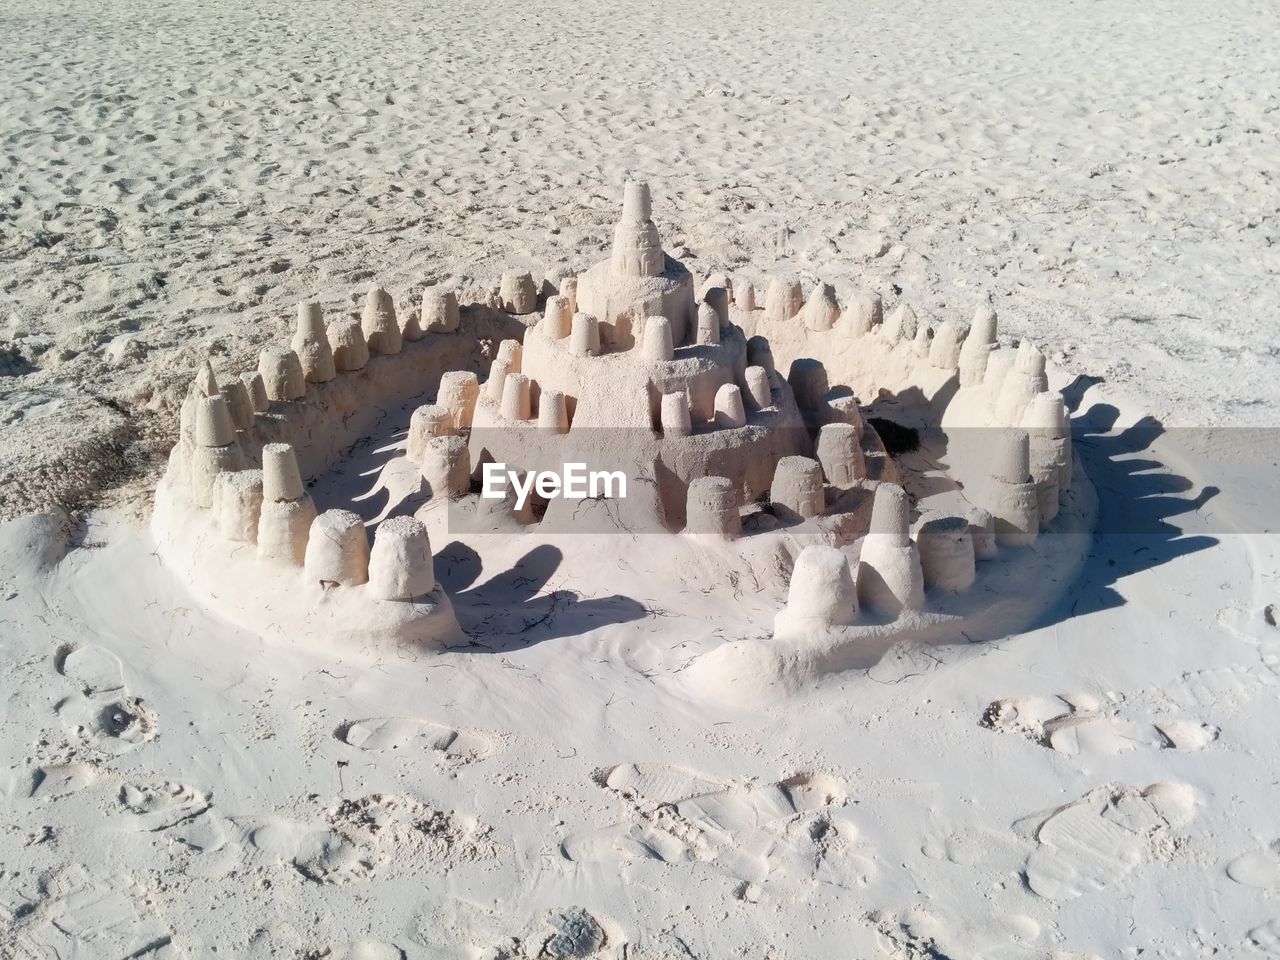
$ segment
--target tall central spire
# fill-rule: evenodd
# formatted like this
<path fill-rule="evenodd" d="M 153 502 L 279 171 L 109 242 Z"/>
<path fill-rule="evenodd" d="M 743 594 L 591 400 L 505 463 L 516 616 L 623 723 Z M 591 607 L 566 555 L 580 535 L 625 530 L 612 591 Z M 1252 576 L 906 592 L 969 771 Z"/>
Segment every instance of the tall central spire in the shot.
<path fill-rule="evenodd" d="M 616 225 L 611 260 L 611 272 L 616 276 L 639 277 L 653 277 L 662 275 L 664 268 L 664 257 L 658 232 L 651 218 L 651 204 L 648 184 L 641 181 L 626 181 L 622 217 Z"/>

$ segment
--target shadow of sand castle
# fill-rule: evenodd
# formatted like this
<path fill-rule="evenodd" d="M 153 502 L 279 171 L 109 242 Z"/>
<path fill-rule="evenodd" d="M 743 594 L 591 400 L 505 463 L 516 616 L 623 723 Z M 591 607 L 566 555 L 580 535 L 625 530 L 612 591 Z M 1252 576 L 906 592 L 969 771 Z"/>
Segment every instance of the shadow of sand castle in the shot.
<path fill-rule="evenodd" d="M 648 616 L 648 611 L 634 599 L 619 595 L 583 599 L 575 590 L 544 590 L 564 559 L 560 549 L 546 544 L 534 547 L 510 568 L 478 584 L 483 568 L 482 557 L 472 548 L 457 540 L 448 543 L 435 557 L 436 577 L 451 597 L 458 620 L 472 642 L 461 649 L 492 653 L 508 652 L 545 641 L 583 634 L 601 625 L 631 622 Z"/>
<path fill-rule="evenodd" d="M 1072 417 L 1073 448 L 1098 496 L 1098 512 L 1082 569 L 1063 595 L 1032 626 L 1049 626 L 1075 616 L 1118 607 L 1126 602 L 1115 586 L 1123 579 L 1220 544 L 1203 507 L 1221 493 L 1217 486 L 1205 485 L 1192 495 L 1196 482 L 1171 470 L 1154 448 L 1157 440 L 1171 449 L 1178 441 L 1155 417 L 1145 417 L 1128 427 L 1115 431 L 1120 412 L 1110 404 L 1099 403 Z M 1089 387 L 1099 381 L 1081 376 L 1063 392 L 1072 413 L 1078 410 Z"/>

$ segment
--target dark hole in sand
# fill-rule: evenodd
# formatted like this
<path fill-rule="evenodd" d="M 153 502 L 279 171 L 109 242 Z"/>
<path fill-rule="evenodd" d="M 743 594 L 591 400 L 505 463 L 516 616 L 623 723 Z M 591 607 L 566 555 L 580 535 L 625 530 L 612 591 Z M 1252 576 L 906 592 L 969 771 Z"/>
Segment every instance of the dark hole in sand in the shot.
<path fill-rule="evenodd" d="M 99 714 L 99 721 L 100 729 L 109 736 L 118 738 L 124 736 L 140 720 L 135 710 L 130 704 L 123 702 L 115 702 L 104 707 Z"/>
<path fill-rule="evenodd" d="M 873 427 L 883 443 L 886 450 L 890 455 L 895 455 L 913 452 L 919 448 L 920 440 L 919 433 L 916 429 L 904 426 L 883 418 L 875 417 L 868 419 L 868 423 Z"/>

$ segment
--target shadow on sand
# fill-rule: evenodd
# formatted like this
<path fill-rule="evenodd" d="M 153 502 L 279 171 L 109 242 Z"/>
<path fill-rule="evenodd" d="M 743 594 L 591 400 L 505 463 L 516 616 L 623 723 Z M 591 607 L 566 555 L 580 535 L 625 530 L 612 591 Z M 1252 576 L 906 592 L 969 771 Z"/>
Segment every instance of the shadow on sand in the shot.
<path fill-rule="evenodd" d="M 1194 493 L 1197 483 L 1172 471 L 1152 448 L 1159 438 L 1171 439 L 1168 430 L 1156 419 L 1148 416 L 1125 428 L 1114 430 L 1120 412 L 1111 404 L 1097 403 L 1080 413 L 1088 389 L 1099 381 L 1080 376 L 1062 392 L 1072 416 L 1073 449 L 1098 495 L 1098 513 L 1083 569 L 1061 598 L 1030 626 L 1048 626 L 1073 617 L 1120 606 L 1125 602 L 1115 585 L 1123 579 L 1217 545 L 1219 540 L 1209 533 L 1206 518 L 1195 516 L 1221 491 L 1215 486 L 1204 486 Z"/>
<path fill-rule="evenodd" d="M 435 556 L 435 575 L 452 599 L 458 620 L 472 642 L 459 648 L 478 652 L 501 653 L 524 648 L 540 642 L 581 634 L 603 625 L 635 621 L 650 615 L 646 608 L 632 598 L 619 595 L 586 599 L 570 589 L 542 592 L 564 559 L 561 550 L 545 543 L 530 550 L 514 566 L 478 584 L 483 568 L 482 558 L 474 549 L 455 539 Z"/>

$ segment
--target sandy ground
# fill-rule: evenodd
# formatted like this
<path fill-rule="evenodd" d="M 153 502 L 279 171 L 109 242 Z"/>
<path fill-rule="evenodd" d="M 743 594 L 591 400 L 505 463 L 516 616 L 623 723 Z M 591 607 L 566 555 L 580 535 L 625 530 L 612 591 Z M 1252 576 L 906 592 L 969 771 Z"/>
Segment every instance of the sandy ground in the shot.
<path fill-rule="evenodd" d="M 1274 331 L 1280 307 L 1278 49 L 1266 4 L 859 5 L 459 4 L 0 3 L 0 290 L 0 517 L 108 498 L 115 508 L 67 528 L 24 518 L 0 530 L 0 956 L 80 958 L 346 957 L 911 958 L 1234 957 L 1280 955 L 1275 704 L 1279 683 L 1272 434 L 1229 431 L 1126 443 L 1111 428 L 1149 414 L 1174 425 L 1269 426 L 1280 416 Z M 1072 392 L 1080 454 L 1103 500 L 1102 530 L 1070 595 L 1025 632 L 987 644 L 894 648 L 870 668 L 833 676 L 783 703 L 710 699 L 681 668 L 724 635 L 695 590 L 673 586 L 660 558 L 637 559 L 617 583 L 540 553 L 514 567 L 457 554 L 440 573 L 478 649 L 413 661 L 311 650 L 234 629 L 198 607 L 153 555 L 143 496 L 172 437 L 176 402 L 199 358 L 245 369 L 263 341 L 284 339 L 300 298 L 351 309 L 373 279 L 406 303 L 426 279 L 484 289 L 508 266 L 580 270 L 601 256 L 625 174 L 649 179 L 665 246 L 696 270 L 799 271 L 811 280 L 864 284 L 933 318 L 966 317 L 990 290 L 1008 335 L 1035 337 L 1065 374 L 1108 381 Z M 745 598 L 766 636 L 778 592 Z"/>
<path fill-rule="evenodd" d="M 505 536 L 477 552 L 460 540 L 437 548 L 436 567 L 473 645 L 449 653 L 390 654 L 302 647 L 284 629 L 259 638 L 205 611 L 160 560 L 139 517 L 101 511 L 76 528 L 29 518 L 0 527 L 0 622 L 6 642 L 0 785 L 1 952 L 19 957 L 508 957 L 703 957 L 1080 958 L 1274 955 L 1280 940 L 1280 861 L 1275 846 L 1273 718 L 1280 677 L 1273 537 L 1227 532 L 1258 506 L 1242 495 L 1211 497 L 1163 443 L 1115 445 L 1112 408 L 1094 388 L 1077 411 L 1077 454 L 1102 500 L 1103 530 L 1142 511 L 1144 533 L 1096 535 L 1074 584 L 1025 631 L 980 642 L 926 646 L 908 639 L 786 697 L 710 686 L 700 658 L 721 644 L 765 636 L 786 588 L 764 568 L 744 572 L 756 589 L 711 592 L 723 568 L 688 566 L 688 549 L 652 537 L 625 549 L 571 536 L 554 545 Z M 368 447 L 336 468 L 370 484 Z"/>

